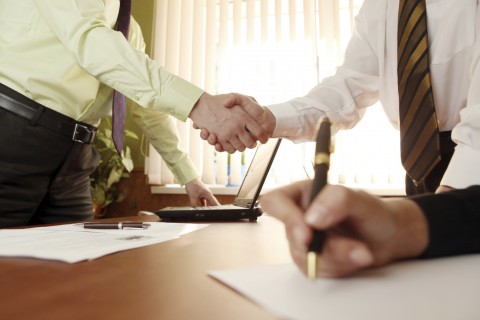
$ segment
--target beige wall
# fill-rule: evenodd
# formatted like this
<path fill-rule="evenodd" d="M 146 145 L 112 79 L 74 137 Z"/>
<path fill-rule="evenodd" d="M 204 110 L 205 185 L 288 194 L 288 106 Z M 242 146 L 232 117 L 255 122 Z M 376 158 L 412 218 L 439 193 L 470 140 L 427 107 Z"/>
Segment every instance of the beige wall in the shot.
<path fill-rule="evenodd" d="M 140 25 L 146 42 L 147 48 L 146 47 L 147 55 L 151 53 L 152 44 L 153 36 L 152 31 L 153 33 L 155 6 L 155 0 L 139 0 L 133 1 L 132 10 L 132 14 Z"/>
<path fill-rule="evenodd" d="M 132 2 L 132 14 L 137 22 L 140 24 L 146 44 L 146 52 L 150 55 L 152 46 L 153 36 L 154 14 L 155 0 L 137 0 Z M 144 158 L 141 153 L 140 146 L 140 139 L 138 142 L 129 140 L 128 142 L 132 149 L 132 155 L 135 167 L 144 167 Z M 141 137 L 141 130 L 131 118 L 129 112 L 127 112 L 126 129 L 136 132 Z"/>

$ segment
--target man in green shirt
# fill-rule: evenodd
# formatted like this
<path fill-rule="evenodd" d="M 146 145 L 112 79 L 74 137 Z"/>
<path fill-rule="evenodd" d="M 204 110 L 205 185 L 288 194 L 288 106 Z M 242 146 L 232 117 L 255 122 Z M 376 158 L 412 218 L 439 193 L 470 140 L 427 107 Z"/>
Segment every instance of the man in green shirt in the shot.
<path fill-rule="evenodd" d="M 168 72 L 126 40 L 122 33 L 113 30 L 119 10 L 119 0 L 20 0 L 14 1 L 0 0 L 0 117 L 0 227 L 90 219 L 92 214 L 89 186 L 89 175 L 97 164 L 98 156 L 90 145 L 101 117 L 110 114 L 113 89 L 122 93 L 151 115 L 167 114 L 183 121 L 190 117 L 198 127 L 207 129 L 218 137 L 219 141 L 228 152 L 254 147 L 257 139 L 264 143 L 270 134 L 262 127 L 263 109 L 258 109 L 258 115 L 250 116 L 240 107 L 229 109 L 222 107 L 228 95 L 212 96 L 188 82 Z M 156 123 L 143 121 L 142 126 L 149 137 L 169 140 L 173 136 L 168 126 L 161 125 L 162 121 Z"/>

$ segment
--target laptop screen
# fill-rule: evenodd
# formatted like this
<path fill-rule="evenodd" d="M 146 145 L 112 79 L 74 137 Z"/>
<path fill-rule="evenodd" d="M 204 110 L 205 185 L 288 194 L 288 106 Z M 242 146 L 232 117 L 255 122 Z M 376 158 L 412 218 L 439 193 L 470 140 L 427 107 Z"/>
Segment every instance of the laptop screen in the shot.
<path fill-rule="evenodd" d="M 242 184 L 233 203 L 233 204 L 244 207 L 253 207 L 260 193 L 262 187 L 275 156 L 281 141 L 281 139 L 270 139 L 267 143 L 258 147 L 243 180 Z"/>

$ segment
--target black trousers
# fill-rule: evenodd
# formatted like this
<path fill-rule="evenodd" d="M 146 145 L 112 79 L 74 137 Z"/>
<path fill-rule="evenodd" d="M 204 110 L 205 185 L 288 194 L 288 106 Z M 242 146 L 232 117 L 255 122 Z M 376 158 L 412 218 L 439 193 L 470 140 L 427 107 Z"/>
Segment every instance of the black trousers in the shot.
<path fill-rule="evenodd" d="M 0 108 L 0 227 L 5 227 L 87 220 L 93 218 L 89 176 L 97 166 L 99 159 L 99 155 L 93 148 L 91 144 L 82 144 L 43 127 L 32 124 L 28 120 Z"/>
<path fill-rule="evenodd" d="M 441 160 L 424 180 L 423 182 L 416 186 L 411 178 L 407 174 L 405 179 L 406 193 L 408 196 L 426 193 L 434 193 L 439 186 L 442 178 L 446 170 L 453 155 L 454 149 L 456 145 L 451 139 L 451 132 L 450 131 L 446 132 L 441 132 L 440 135 Z"/>

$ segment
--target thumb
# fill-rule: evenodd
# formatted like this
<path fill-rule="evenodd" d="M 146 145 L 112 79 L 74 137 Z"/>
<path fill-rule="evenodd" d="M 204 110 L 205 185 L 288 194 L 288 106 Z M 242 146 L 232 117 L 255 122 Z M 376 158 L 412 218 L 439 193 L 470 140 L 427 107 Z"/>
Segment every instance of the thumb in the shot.
<path fill-rule="evenodd" d="M 235 93 L 231 93 L 225 100 L 224 103 L 224 107 L 230 108 L 237 105 L 244 107 L 248 104 L 252 102 L 256 102 L 256 100 L 252 97 L 247 96 Z"/>

